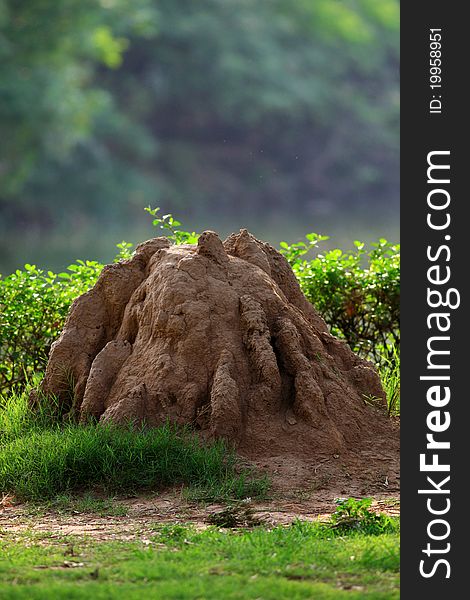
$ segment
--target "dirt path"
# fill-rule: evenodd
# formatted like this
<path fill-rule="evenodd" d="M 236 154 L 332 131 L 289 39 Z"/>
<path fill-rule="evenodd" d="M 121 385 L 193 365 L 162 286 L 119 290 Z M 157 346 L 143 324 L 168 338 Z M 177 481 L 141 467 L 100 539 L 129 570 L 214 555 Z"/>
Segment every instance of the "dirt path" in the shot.
<path fill-rule="evenodd" d="M 192 523 L 199 528 L 207 527 L 210 516 L 224 508 L 222 504 L 199 505 L 186 501 L 176 490 L 151 497 L 121 498 L 113 500 L 111 514 L 101 516 L 97 514 L 75 511 L 71 512 L 37 508 L 27 504 L 9 504 L 7 498 L 0 510 L 0 533 L 25 532 L 47 536 L 48 539 L 61 538 L 65 536 L 86 536 L 100 541 L 146 539 L 161 524 Z M 269 526 L 289 524 L 296 519 L 313 520 L 319 517 L 327 517 L 335 508 L 334 498 L 316 494 L 316 498 L 280 499 L 257 503 L 250 503 L 254 515 Z M 373 509 L 393 515 L 399 515 L 399 502 L 396 496 L 384 495 L 374 499 Z"/>
<path fill-rule="evenodd" d="M 259 472 L 268 472 L 272 484 L 269 501 L 248 502 L 253 515 L 269 526 L 286 525 L 297 519 L 312 520 L 330 515 L 336 508 L 335 499 L 350 497 L 360 498 L 369 497 L 374 498 L 372 509 L 392 515 L 399 515 L 399 467 L 398 454 L 388 452 L 380 453 L 363 450 L 359 453 L 350 453 L 346 456 L 330 455 L 316 458 L 314 462 L 284 455 L 260 459 L 245 459 L 245 466 L 252 466 Z M 211 515 L 225 508 L 227 504 L 203 504 L 187 501 L 180 488 L 167 491 L 153 494 L 116 498 L 106 504 L 105 510 L 100 514 L 80 509 L 60 510 L 15 503 L 14 499 L 9 497 L 0 498 L 0 532 L 31 532 L 52 539 L 70 535 L 89 536 L 98 540 L 121 540 L 146 539 L 161 524 L 192 523 L 197 527 L 207 527 Z"/>

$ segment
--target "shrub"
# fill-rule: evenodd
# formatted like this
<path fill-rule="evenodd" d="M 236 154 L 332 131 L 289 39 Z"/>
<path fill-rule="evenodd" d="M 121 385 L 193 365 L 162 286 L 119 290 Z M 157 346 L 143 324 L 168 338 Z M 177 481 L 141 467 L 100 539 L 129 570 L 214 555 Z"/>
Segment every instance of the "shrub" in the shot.
<path fill-rule="evenodd" d="M 58 274 L 40 269 L 27 263 L 23 271 L 18 270 L 4 279 L 0 277 L 0 393 L 10 392 L 16 388 L 21 388 L 35 373 L 44 369 L 51 344 L 58 336 L 62 328 L 71 303 L 79 295 L 87 291 L 95 282 L 103 266 L 94 261 L 78 261 L 74 264 L 70 265 L 66 272 Z"/>
<path fill-rule="evenodd" d="M 341 534 L 352 532 L 364 533 L 370 535 L 380 535 L 386 533 L 392 533 L 397 531 L 398 525 L 397 521 L 391 517 L 383 513 L 375 513 L 369 509 L 372 503 L 371 498 L 366 498 L 359 500 L 352 498 L 338 500 L 336 510 L 331 516 L 327 525 Z"/>
<path fill-rule="evenodd" d="M 391 244 L 382 238 L 367 251 L 363 242 L 355 241 L 355 251 L 344 252 L 338 248 L 322 253 L 309 260 L 305 256 L 321 242 L 329 238 L 315 234 L 310 234 L 306 236 L 307 241 L 289 245 L 285 242 L 281 242 L 281 251 L 290 263 L 305 295 L 315 306 L 330 327 L 333 334 L 346 340 L 353 350 L 364 357 L 380 362 L 383 357 L 389 355 L 391 346 L 399 349 L 400 337 L 399 310 L 400 296 L 400 246 Z"/>

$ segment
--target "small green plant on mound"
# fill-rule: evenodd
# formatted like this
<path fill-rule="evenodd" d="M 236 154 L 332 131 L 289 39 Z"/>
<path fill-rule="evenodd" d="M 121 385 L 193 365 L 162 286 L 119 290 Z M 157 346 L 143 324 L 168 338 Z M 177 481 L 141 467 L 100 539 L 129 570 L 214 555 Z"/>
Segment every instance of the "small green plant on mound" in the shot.
<path fill-rule="evenodd" d="M 175 244 L 196 244 L 200 235 L 195 232 L 188 232 L 181 229 L 182 223 L 174 218 L 172 214 L 166 214 L 159 217 L 160 207 L 152 208 L 149 206 L 144 209 L 150 216 L 155 217 L 152 222 L 153 226 L 158 227 L 162 230 L 167 238 Z"/>
<path fill-rule="evenodd" d="M 372 535 L 380 535 L 386 533 L 393 533 L 397 531 L 397 521 L 384 513 L 376 513 L 369 510 L 372 503 L 372 498 L 366 498 L 358 500 L 353 498 L 337 500 L 337 507 L 335 511 L 331 516 L 327 526 L 331 529 L 342 534 L 353 532 L 357 532 Z"/>
<path fill-rule="evenodd" d="M 70 492 L 98 489 L 108 494 L 160 488 L 180 484 L 194 487 L 213 499 L 256 497 L 264 494 L 268 486 L 266 478 L 256 476 L 246 468 L 240 470 L 237 456 L 222 440 L 206 443 L 187 428 L 181 428 L 168 424 L 158 428 L 138 430 L 94 423 L 83 426 L 72 423 L 59 423 L 54 415 L 41 410 L 37 413 L 30 408 L 25 394 L 8 399 L 0 409 L 0 492 L 13 494 L 20 500 L 46 501 Z"/>

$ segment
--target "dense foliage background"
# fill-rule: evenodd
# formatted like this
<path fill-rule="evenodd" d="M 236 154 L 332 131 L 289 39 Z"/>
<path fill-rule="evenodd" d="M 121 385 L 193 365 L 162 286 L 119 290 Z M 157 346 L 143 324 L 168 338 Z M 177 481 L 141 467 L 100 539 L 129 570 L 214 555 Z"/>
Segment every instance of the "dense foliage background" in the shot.
<path fill-rule="evenodd" d="M 386 236 L 395 241 L 398 236 L 398 0 L 198 0 L 0 0 L 0 272 L 7 274 L 28 261 L 61 270 L 78 255 L 110 260 L 114 239 L 140 240 L 144 234 L 143 204 L 160 204 L 182 216 L 189 228 L 200 229 L 209 226 L 225 233 L 243 225 L 275 243 L 313 231 L 327 231 L 339 241 Z"/>

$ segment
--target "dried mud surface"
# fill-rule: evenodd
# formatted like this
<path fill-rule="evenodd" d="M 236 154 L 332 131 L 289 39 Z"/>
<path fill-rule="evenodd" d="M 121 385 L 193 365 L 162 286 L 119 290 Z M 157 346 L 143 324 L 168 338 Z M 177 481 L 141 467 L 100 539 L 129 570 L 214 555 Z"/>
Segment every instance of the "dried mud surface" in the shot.
<path fill-rule="evenodd" d="M 93 513 L 73 511 L 67 512 L 50 509 L 41 510 L 35 507 L 7 502 L 0 506 L 0 539 L 3 534 L 20 536 L 26 533 L 45 543 L 61 542 L 66 537 L 88 538 L 98 541 L 118 541 L 147 540 L 163 525 L 190 524 L 201 530 L 209 526 L 212 515 L 224 509 L 226 505 L 217 503 L 202 505 L 186 501 L 178 490 L 172 490 L 156 496 L 114 499 L 113 506 L 125 513 L 119 516 L 107 515 L 101 516 Z M 248 502 L 254 520 L 258 520 L 266 527 L 289 525 L 297 519 L 310 520 L 327 519 L 336 508 L 335 498 L 345 497 L 338 488 L 338 494 L 332 496 L 331 490 L 292 490 L 283 498 L 275 498 L 261 502 Z M 395 516 L 399 516 L 400 506 L 398 493 L 385 489 L 375 494 L 371 510 Z"/>

